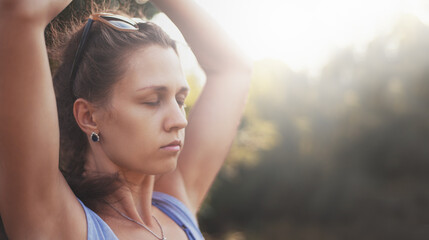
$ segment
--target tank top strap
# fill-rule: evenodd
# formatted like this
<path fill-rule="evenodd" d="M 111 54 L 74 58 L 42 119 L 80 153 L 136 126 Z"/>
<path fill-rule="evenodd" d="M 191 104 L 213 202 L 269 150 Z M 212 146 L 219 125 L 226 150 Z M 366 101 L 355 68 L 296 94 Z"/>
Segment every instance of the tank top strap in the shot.
<path fill-rule="evenodd" d="M 170 195 L 164 193 L 158 192 L 153 192 L 152 201 L 152 205 L 156 207 L 161 211 L 171 218 L 178 226 L 182 228 L 190 240 L 205 240 L 200 230 L 196 219 L 187 207 L 179 200 Z"/>
<path fill-rule="evenodd" d="M 107 223 L 102 220 L 97 214 L 87 207 L 78 199 L 78 200 L 83 208 L 86 216 L 87 224 L 87 239 L 90 240 L 119 240 L 108 225 L 107 224 Z"/>

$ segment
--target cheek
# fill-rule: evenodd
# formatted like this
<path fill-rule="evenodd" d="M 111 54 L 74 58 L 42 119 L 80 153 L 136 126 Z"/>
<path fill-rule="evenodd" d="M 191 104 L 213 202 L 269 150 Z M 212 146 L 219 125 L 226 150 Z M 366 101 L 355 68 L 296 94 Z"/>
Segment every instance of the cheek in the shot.
<path fill-rule="evenodd" d="M 160 119 L 157 119 L 157 115 L 152 112 L 142 110 L 138 107 L 131 107 L 120 111 L 120 116 L 115 123 L 121 130 L 132 138 L 144 138 L 139 141 L 145 140 L 146 136 L 150 139 L 153 135 L 159 134 L 160 126 Z"/>
<path fill-rule="evenodd" d="M 123 108 L 115 113 L 115 117 L 108 121 L 103 127 L 103 134 L 102 132 L 104 150 L 110 159 L 116 163 L 123 163 L 128 162 L 128 164 L 148 158 L 158 149 L 158 139 L 160 126 L 158 120 L 154 119 L 157 117 L 152 115 L 143 113 L 137 109 L 133 108 Z"/>
<path fill-rule="evenodd" d="M 154 116 L 148 112 L 141 109 L 137 106 L 124 106 L 116 109 L 111 115 L 110 119 L 107 119 L 107 131 L 111 132 L 119 137 L 124 138 L 134 139 L 135 137 L 142 136 L 149 134 L 152 132 L 157 130 L 155 125 Z"/>

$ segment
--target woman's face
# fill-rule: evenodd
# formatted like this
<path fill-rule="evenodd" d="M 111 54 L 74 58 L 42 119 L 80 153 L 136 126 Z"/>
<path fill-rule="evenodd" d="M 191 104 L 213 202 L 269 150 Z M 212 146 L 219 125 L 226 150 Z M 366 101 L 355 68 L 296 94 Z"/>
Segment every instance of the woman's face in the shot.
<path fill-rule="evenodd" d="M 183 146 L 184 138 L 184 129 L 187 124 L 184 102 L 189 90 L 189 88 L 182 71 L 178 56 L 172 48 L 165 48 L 155 45 L 133 52 L 129 59 L 128 68 L 123 78 L 114 85 L 109 107 L 98 110 L 94 113 L 101 139 L 100 145 L 108 159 L 121 169 L 146 174 L 157 174 L 169 172 L 175 169 L 179 153 Z"/>

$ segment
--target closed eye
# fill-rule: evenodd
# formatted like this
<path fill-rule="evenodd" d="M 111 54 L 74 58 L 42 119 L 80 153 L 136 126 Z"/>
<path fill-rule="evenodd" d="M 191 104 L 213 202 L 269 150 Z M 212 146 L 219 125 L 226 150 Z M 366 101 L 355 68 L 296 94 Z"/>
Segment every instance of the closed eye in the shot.
<path fill-rule="evenodd" d="M 150 102 L 144 102 L 144 104 L 151 106 L 158 106 L 160 104 L 160 100 L 156 101 Z"/>

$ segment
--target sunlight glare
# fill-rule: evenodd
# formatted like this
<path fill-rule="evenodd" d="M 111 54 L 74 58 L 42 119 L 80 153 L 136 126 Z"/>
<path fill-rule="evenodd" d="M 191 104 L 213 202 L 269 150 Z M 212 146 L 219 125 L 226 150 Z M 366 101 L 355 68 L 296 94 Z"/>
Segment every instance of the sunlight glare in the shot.
<path fill-rule="evenodd" d="M 283 1 L 273 0 L 258 1 L 254 0 L 199 0 L 198 2 L 217 20 L 250 57 L 255 60 L 269 58 L 282 60 L 294 70 L 302 70 L 317 71 L 329 58 L 336 50 L 350 46 L 358 49 L 362 49 L 378 34 L 388 32 L 398 18 L 403 14 L 413 14 L 429 25 L 429 1 L 423 0 L 410 0 L 406 1 L 398 0 L 327 0 L 323 1 L 311 0 L 292 1 L 288 0 Z"/>

